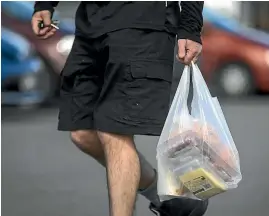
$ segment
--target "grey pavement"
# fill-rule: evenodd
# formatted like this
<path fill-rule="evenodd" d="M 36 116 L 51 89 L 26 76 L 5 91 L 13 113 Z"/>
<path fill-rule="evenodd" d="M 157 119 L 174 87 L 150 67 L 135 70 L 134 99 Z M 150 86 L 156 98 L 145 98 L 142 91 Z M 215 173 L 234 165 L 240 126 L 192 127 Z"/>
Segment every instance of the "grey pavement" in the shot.
<path fill-rule="evenodd" d="M 93 160 L 82 153 L 70 142 L 68 133 L 56 132 L 57 114 L 57 108 L 42 108 L 36 111 L 28 110 L 2 109 L 2 210 L 3 216 L 46 216 L 50 215 L 59 216 L 79 216 L 108 215 L 108 203 L 105 173 L 104 169 Z M 243 180 L 237 189 L 212 198 L 209 209 L 206 216 L 249 216 L 258 215 L 268 216 L 269 204 L 268 194 L 269 170 L 269 98 L 263 98 L 235 101 L 231 102 L 227 101 L 222 102 L 224 112 L 238 148 L 241 158 Z M 138 147 L 155 167 L 156 164 L 155 153 L 157 138 L 140 136 L 136 139 Z M 140 197 L 137 206 L 137 215 L 152 215 L 147 208 L 148 203 L 145 199 Z"/>
<path fill-rule="evenodd" d="M 57 119 L 57 108 L 50 107 L 37 110 L 20 110 L 6 108 L 2 109 L 2 216 L 104 216 L 108 215 L 108 204 L 105 170 L 92 159 L 82 153 L 71 143 L 68 133 L 56 131 Z M 269 149 L 269 97 L 260 97 L 242 100 L 222 101 L 223 109 L 236 144 L 241 158 L 241 167 L 243 179 L 238 188 L 234 190 L 217 196 L 211 199 L 210 205 L 206 216 L 268 216 L 269 208 L 269 159 L 268 155 Z M 141 136 L 136 139 L 138 148 L 154 166 L 156 166 L 155 149 L 158 138 Z M 152 215 L 147 209 L 148 201 L 143 198 L 139 197 L 137 207 L 137 215 L 148 216 Z M 75 9 L 74 2 L 69 4 L 61 2 L 59 6 L 62 13 L 67 16 L 72 17 Z"/>

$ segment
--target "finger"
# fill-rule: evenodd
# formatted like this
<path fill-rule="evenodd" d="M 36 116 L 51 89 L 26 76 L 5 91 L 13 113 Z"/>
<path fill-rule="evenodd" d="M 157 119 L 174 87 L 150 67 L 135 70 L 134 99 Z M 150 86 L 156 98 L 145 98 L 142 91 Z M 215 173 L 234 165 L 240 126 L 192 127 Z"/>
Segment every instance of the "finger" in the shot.
<path fill-rule="evenodd" d="M 194 41 L 188 40 L 187 39 L 187 43 L 186 45 L 187 49 L 192 50 L 196 53 L 196 56 L 195 56 L 197 59 L 200 54 L 202 50 L 202 45 Z"/>
<path fill-rule="evenodd" d="M 43 36 L 42 35 L 41 39 L 45 39 L 49 38 L 55 34 L 56 30 L 57 29 L 53 29 L 47 33 Z"/>
<path fill-rule="evenodd" d="M 202 45 L 196 42 L 191 40 L 187 40 L 187 42 L 186 46 L 187 52 L 186 56 L 184 60 L 185 64 L 188 64 L 188 66 L 191 62 L 192 61 L 196 62 L 199 55 L 202 49 Z"/>
<path fill-rule="evenodd" d="M 51 24 L 51 15 L 50 11 L 42 11 L 41 16 L 42 19 L 45 27 L 49 27 Z"/>
<path fill-rule="evenodd" d="M 40 15 L 40 12 L 36 12 L 33 16 L 31 22 L 33 32 L 37 35 L 39 35 L 40 31 L 39 24 L 40 21 L 41 23 L 42 19 Z"/>
<path fill-rule="evenodd" d="M 46 34 L 50 35 L 50 36 L 54 35 L 57 30 L 58 29 L 56 29 L 52 27 Z"/>
<path fill-rule="evenodd" d="M 51 32 L 55 33 L 57 30 L 58 29 L 52 28 L 50 32 Z"/>
<path fill-rule="evenodd" d="M 186 54 L 186 39 L 179 39 L 178 42 L 178 58 L 180 59 L 184 59 L 184 58 Z"/>
<path fill-rule="evenodd" d="M 41 39 L 47 39 L 54 35 L 54 33 L 50 33 L 52 32 L 48 33 L 44 36 L 41 37 Z"/>
<path fill-rule="evenodd" d="M 188 50 L 188 51 L 184 59 L 184 64 L 188 65 L 192 62 L 190 61 L 193 61 L 196 56 L 197 52 L 196 54 L 196 50 Z"/>
<path fill-rule="evenodd" d="M 34 18 L 32 20 L 32 29 L 35 35 L 39 35 L 40 31 L 39 33 L 40 30 L 38 24 L 39 24 L 39 20 L 38 20 Z"/>
<path fill-rule="evenodd" d="M 184 58 L 182 59 L 179 58 L 177 54 L 176 57 L 176 58 L 180 63 L 184 64 Z"/>
<path fill-rule="evenodd" d="M 39 30 L 39 34 L 40 36 L 44 36 L 48 33 L 50 32 L 51 27 L 45 27 Z"/>
<path fill-rule="evenodd" d="M 197 50 L 196 48 L 195 54 L 196 52 L 195 56 L 194 56 L 192 61 L 195 63 L 197 63 L 198 60 L 200 56 L 200 50 L 199 49 Z"/>

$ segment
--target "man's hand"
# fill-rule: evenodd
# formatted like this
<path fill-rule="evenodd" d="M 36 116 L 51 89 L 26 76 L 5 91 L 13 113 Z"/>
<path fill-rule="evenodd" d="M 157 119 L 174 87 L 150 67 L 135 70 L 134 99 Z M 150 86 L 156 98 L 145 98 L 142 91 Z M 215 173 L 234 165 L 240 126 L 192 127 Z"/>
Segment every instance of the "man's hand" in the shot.
<path fill-rule="evenodd" d="M 195 62 L 197 61 L 198 57 L 202 50 L 202 45 L 194 41 L 193 41 L 186 39 L 179 39 L 178 42 L 178 50 L 177 59 L 182 63 L 186 65 L 189 65 L 192 61 Z"/>
<path fill-rule="evenodd" d="M 35 13 L 34 14 L 32 18 L 32 28 L 34 32 L 38 37 L 42 39 L 46 39 L 54 35 L 56 31 L 56 29 L 51 26 L 51 12 L 47 10 L 42 10 L 44 11 L 39 11 Z M 39 26 L 39 24 L 42 20 L 44 24 L 44 28 L 40 29 Z"/>

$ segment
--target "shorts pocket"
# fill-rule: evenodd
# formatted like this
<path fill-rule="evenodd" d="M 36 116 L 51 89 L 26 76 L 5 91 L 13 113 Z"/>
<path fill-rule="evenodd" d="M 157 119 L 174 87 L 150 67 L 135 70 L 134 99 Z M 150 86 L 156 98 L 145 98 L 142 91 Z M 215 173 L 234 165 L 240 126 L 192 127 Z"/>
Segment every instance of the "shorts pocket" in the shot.
<path fill-rule="evenodd" d="M 130 63 L 130 67 L 128 71 L 125 72 L 127 76 L 121 86 L 118 87 L 117 96 L 117 100 L 114 106 L 115 113 L 120 113 L 121 118 L 125 121 L 132 122 L 150 124 L 155 124 L 159 125 L 163 124 L 168 111 L 170 95 L 171 86 L 173 75 L 173 63 L 165 60 L 158 61 L 152 60 L 132 60 Z"/>
<path fill-rule="evenodd" d="M 172 82 L 173 74 L 173 62 L 172 62 L 165 60 L 132 60 L 130 66 L 131 64 L 131 74 L 133 79 L 143 79 L 147 78 L 150 79 L 163 80 L 168 82 Z"/>

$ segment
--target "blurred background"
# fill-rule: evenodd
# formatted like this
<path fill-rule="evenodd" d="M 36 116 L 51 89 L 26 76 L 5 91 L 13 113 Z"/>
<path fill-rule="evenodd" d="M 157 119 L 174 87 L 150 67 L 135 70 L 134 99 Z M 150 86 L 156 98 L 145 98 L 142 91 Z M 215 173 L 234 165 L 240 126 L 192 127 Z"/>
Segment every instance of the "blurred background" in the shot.
<path fill-rule="evenodd" d="M 104 169 L 75 148 L 69 139 L 68 133 L 57 132 L 57 107 L 59 84 L 59 74 L 71 49 L 74 38 L 74 15 L 79 2 L 60 2 L 54 15 L 54 19 L 60 20 L 59 30 L 55 36 L 45 41 L 39 40 L 33 35 L 30 23 L 33 10 L 33 2 L 15 1 L 11 2 L 1 1 L 1 55 L 2 127 L 2 212 L 4 216 L 31 215 L 45 216 L 50 215 L 108 215 L 108 205 L 105 174 Z M 248 2 L 218 1 L 205 1 L 203 39 L 203 51 L 199 63 L 200 68 L 213 95 L 218 96 L 231 131 L 240 154 L 243 178 L 239 188 L 212 198 L 210 206 L 206 216 L 219 216 L 234 215 L 239 216 L 268 215 L 269 207 L 268 193 L 269 171 L 269 158 L 267 154 L 269 150 L 269 17 L 269 2 L 263 1 Z M 139 136 L 136 140 L 138 148 L 148 157 L 152 164 L 156 166 L 155 149 L 158 138 Z M 147 209 L 148 202 L 143 198 L 138 198 L 137 215 L 152 215 Z M 171 95 L 175 92 L 183 67 L 175 61 L 173 89 Z M 102 203 L 103 208 L 95 208 Z"/>

